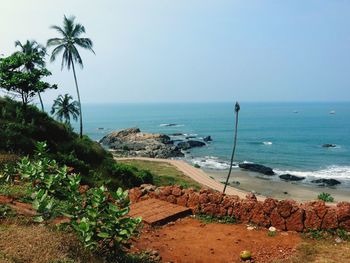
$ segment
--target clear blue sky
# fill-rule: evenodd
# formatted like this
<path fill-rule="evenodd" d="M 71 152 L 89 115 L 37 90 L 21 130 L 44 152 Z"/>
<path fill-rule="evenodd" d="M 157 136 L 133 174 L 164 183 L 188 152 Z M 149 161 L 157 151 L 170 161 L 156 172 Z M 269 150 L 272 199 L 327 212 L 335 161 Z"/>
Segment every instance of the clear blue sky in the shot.
<path fill-rule="evenodd" d="M 83 102 L 154 102 L 227 101 L 231 100 L 250 101 L 350 101 L 350 0 L 312 0 L 268 1 L 172 0 L 101 0 L 97 1 L 75 0 L 50 1 L 46 0 L 1 0 L 0 33 L 0 53 L 7 55 L 14 51 L 14 40 L 35 39 L 42 43 L 57 34 L 48 27 L 54 24 L 61 25 L 64 14 L 77 16 L 77 21 L 85 25 L 87 32 L 86 36 L 93 40 L 96 55 L 81 51 L 86 66 L 83 71 L 77 70 Z M 76 97 L 72 73 L 60 70 L 59 62 L 47 65 L 54 75 L 49 80 L 58 84 L 61 89 L 44 94 L 45 101 L 49 103 L 60 93 L 70 93 Z"/>

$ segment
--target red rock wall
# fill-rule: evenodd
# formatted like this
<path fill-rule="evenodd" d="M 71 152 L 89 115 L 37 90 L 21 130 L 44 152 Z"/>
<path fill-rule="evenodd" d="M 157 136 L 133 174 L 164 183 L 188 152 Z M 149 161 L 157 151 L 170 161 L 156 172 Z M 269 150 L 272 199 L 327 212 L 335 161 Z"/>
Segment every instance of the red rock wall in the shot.
<path fill-rule="evenodd" d="M 342 228 L 350 232 L 350 202 L 344 202 L 339 203 L 335 206 L 326 206 L 323 201 L 314 201 L 300 204 L 292 200 L 285 200 L 279 201 L 272 198 L 268 198 L 262 202 L 257 200 L 253 194 L 247 194 L 246 199 L 241 199 L 237 196 L 225 195 L 219 192 L 208 189 L 202 189 L 198 192 L 192 189 L 183 189 L 178 186 L 173 186 L 157 187 L 150 185 L 143 185 L 138 188 L 134 188 L 129 191 L 129 196 L 132 202 L 137 202 L 149 198 L 155 198 L 183 206 L 191 208 L 194 213 L 202 213 L 217 216 L 232 216 L 243 222 L 250 222 L 265 227 L 273 226 L 281 230 L 296 231 L 301 232 L 310 229 L 331 229 Z"/>

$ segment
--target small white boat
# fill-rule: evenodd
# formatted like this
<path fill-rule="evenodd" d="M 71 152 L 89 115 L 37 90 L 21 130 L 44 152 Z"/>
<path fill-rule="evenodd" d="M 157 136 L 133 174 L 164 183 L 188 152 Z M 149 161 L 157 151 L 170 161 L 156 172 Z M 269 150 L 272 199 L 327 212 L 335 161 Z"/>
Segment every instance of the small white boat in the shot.
<path fill-rule="evenodd" d="M 335 115 L 333 114 L 337 113 L 333 110 L 332 111 L 331 110 L 329 114 Z"/>
<path fill-rule="evenodd" d="M 298 110 L 294 110 L 293 113 L 295 113 L 295 114 L 300 112 L 296 111 Z"/>

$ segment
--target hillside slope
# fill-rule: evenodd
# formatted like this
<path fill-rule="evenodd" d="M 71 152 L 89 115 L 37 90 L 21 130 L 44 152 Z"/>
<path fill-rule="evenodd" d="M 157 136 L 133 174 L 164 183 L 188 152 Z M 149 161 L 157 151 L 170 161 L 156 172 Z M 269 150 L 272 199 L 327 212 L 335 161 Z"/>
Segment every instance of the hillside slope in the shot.
<path fill-rule="evenodd" d="M 45 141 L 48 146 L 48 153 L 49 157 L 56 160 L 60 163 L 74 168 L 74 171 L 82 174 L 83 182 L 92 185 L 96 185 L 104 183 L 113 188 L 120 186 L 127 188 L 146 183 L 152 182 L 152 176 L 147 172 L 125 164 L 116 164 L 111 154 L 104 149 L 96 142 L 85 136 L 81 138 L 69 127 L 56 121 L 45 113 L 40 111 L 35 106 L 29 106 L 24 114 L 22 108 L 22 104 L 7 98 L 0 98 L 0 153 L 15 154 L 21 156 L 34 154 L 36 142 L 41 141 Z"/>

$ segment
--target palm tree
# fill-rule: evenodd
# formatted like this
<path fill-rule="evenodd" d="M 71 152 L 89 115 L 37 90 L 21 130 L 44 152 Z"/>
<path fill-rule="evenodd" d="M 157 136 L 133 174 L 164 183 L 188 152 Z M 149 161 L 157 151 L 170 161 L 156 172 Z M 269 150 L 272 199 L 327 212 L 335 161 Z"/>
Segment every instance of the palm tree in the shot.
<path fill-rule="evenodd" d="M 21 49 L 20 53 L 21 52 L 27 55 L 31 55 L 38 54 L 37 59 L 26 64 L 25 65 L 25 70 L 29 71 L 33 70 L 36 65 L 40 67 L 44 67 L 45 66 L 45 62 L 43 58 L 44 58 L 46 54 L 46 50 L 43 46 L 32 40 L 33 41 L 27 40 L 23 45 L 18 39 L 15 43 L 15 47 L 19 46 Z M 40 102 L 42 110 L 43 111 L 44 111 L 44 107 L 40 92 L 38 90 L 38 95 Z"/>
<path fill-rule="evenodd" d="M 233 149 L 230 162 L 230 167 L 229 171 L 225 184 L 223 191 L 224 194 L 231 174 L 232 168 L 234 157 L 236 146 L 237 139 L 238 123 L 238 116 L 240 108 L 240 106 L 238 102 L 236 102 L 235 107 L 235 113 L 236 117 L 235 124 L 235 129 L 234 142 Z"/>
<path fill-rule="evenodd" d="M 57 120 L 61 121 L 62 123 L 63 119 L 66 124 L 70 125 L 70 121 L 71 117 L 77 122 L 80 111 L 79 113 L 79 103 L 76 101 L 70 101 L 74 98 L 68 94 L 63 95 L 59 95 L 54 101 L 54 103 L 51 110 L 51 114 L 55 116 Z"/>
<path fill-rule="evenodd" d="M 55 61 L 56 57 L 63 51 L 61 66 L 62 70 L 65 66 L 69 71 L 72 67 L 74 77 L 79 106 L 80 126 L 80 137 L 82 137 L 83 130 L 82 115 L 82 110 L 80 96 L 76 74 L 75 67 L 75 63 L 79 64 L 83 69 L 83 62 L 77 48 L 80 47 L 84 49 L 90 50 L 91 52 L 95 53 L 92 48 L 94 43 L 88 38 L 80 38 L 81 34 L 85 33 L 85 28 L 80 23 L 74 23 L 75 17 L 68 17 L 64 16 L 63 27 L 55 26 L 50 27 L 56 30 L 61 36 L 61 38 L 52 38 L 47 41 L 47 47 L 55 46 L 52 52 L 50 60 L 51 62 Z"/>

